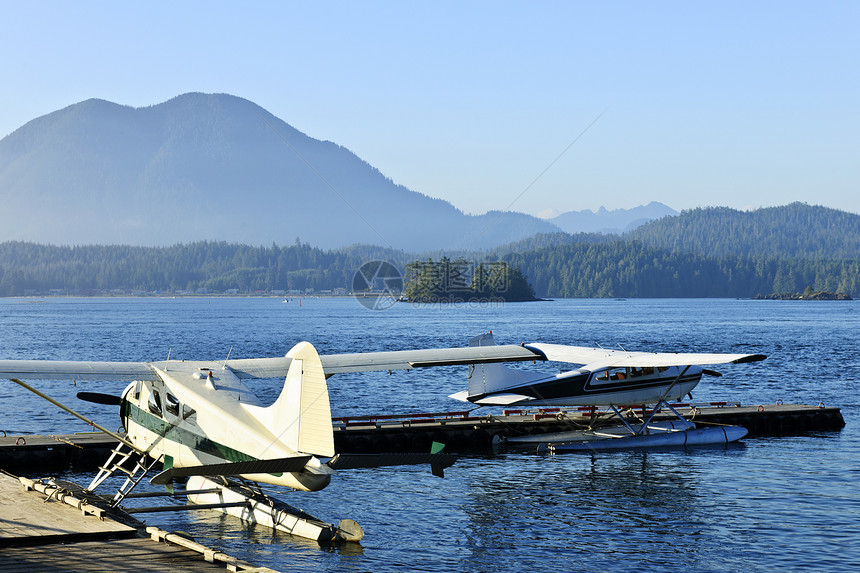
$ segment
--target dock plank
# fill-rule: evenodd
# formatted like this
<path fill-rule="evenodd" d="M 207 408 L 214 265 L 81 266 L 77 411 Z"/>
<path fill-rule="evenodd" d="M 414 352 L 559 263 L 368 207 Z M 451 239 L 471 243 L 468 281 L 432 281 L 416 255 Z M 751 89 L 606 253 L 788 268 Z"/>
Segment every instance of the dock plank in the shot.
<path fill-rule="evenodd" d="M 55 500 L 46 501 L 43 495 L 26 490 L 18 479 L 0 472 L 0 546 L 6 546 L 18 543 L 32 544 L 44 540 L 59 541 L 64 538 L 85 539 L 100 539 L 135 535 L 137 530 L 126 525 L 110 520 L 100 520 L 94 517 L 84 518 L 79 510 Z"/>
<path fill-rule="evenodd" d="M 0 573 L 41 572 L 112 572 L 121 571 L 129 573 L 186 571 L 191 573 L 198 572 L 226 571 L 225 564 L 206 562 L 199 553 L 178 546 L 165 543 L 157 543 L 148 538 L 132 538 L 107 541 L 95 541 L 70 544 L 56 544 L 32 547 L 9 547 L 0 549 Z"/>
<path fill-rule="evenodd" d="M 19 479 L 0 471 L 0 573 L 75 572 L 161 572 L 186 571 L 191 573 L 229 570 L 238 571 L 270 572 L 274 570 L 254 566 L 184 538 L 153 527 L 147 528 L 148 536 L 144 536 L 142 531 L 106 517 L 101 519 L 55 499 L 47 499 L 44 494 L 26 489 Z"/>

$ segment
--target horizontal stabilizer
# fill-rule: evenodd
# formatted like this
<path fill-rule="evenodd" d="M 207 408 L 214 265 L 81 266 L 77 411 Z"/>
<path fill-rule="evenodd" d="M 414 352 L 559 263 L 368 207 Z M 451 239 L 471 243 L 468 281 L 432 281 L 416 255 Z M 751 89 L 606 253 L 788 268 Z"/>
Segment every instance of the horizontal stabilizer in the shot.
<path fill-rule="evenodd" d="M 163 471 L 155 476 L 150 480 L 152 484 L 161 485 L 170 483 L 173 479 L 198 475 L 213 476 L 223 475 L 227 476 L 268 473 L 285 473 L 302 471 L 311 457 L 306 455 L 266 460 L 256 460 L 240 462 L 222 463 L 182 467 L 174 467 Z"/>
<path fill-rule="evenodd" d="M 493 394 L 477 400 L 469 400 L 469 391 L 462 391 L 448 396 L 448 397 L 459 401 L 473 403 L 483 406 L 506 406 L 515 403 L 534 399 L 534 397 L 519 394 L 507 393 L 501 393 Z"/>
<path fill-rule="evenodd" d="M 442 470 L 454 464 L 457 458 L 457 454 L 431 453 L 384 453 L 380 454 L 337 454 L 326 464 L 336 470 L 380 467 L 384 466 L 403 465 L 431 464 L 433 474 L 442 477 Z"/>
<path fill-rule="evenodd" d="M 474 401 L 474 403 L 484 406 L 490 406 L 494 405 L 499 406 L 505 406 L 524 401 L 534 400 L 534 397 L 519 394 L 507 393 L 499 393 L 497 394 L 493 394 L 484 398 Z"/>
<path fill-rule="evenodd" d="M 468 391 L 462 391 L 455 393 L 448 396 L 449 398 L 460 401 L 465 402 L 469 402 L 468 397 L 469 395 Z"/>

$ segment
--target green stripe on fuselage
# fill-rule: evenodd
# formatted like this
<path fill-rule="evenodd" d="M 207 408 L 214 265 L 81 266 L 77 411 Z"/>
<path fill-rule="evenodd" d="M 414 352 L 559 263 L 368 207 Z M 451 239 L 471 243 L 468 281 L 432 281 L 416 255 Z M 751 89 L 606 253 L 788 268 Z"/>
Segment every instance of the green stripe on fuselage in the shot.
<path fill-rule="evenodd" d="M 255 461 L 257 458 L 210 439 L 187 428 L 173 424 L 125 400 L 121 406 L 125 425 L 128 426 L 127 419 L 160 436 L 167 440 L 200 452 L 231 462 Z"/>

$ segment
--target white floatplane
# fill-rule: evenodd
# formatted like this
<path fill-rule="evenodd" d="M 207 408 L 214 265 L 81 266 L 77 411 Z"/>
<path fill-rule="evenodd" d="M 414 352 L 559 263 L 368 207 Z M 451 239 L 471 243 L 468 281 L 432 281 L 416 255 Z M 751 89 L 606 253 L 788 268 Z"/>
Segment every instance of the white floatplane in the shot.
<path fill-rule="evenodd" d="M 0 360 L 0 378 L 7 378 L 116 439 L 119 445 L 86 489 L 92 492 L 118 470 L 128 476 L 111 501 L 117 507 L 146 475 L 161 465 L 161 471 L 150 480 L 154 484 L 170 484 L 175 480 L 199 476 L 238 479 L 315 492 L 329 485 L 334 470 L 428 463 L 437 476 L 457 458 L 435 446 L 431 452 L 356 454 L 335 452 L 328 390 L 326 378 L 340 372 L 372 371 L 488 361 L 534 359 L 534 353 L 519 347 L 466 348 L 330 355 L 321 357 L 309 342 L 300 342 L 283 358 L 259 358 L 217 361 L 108 362 L 82 361 Z M 78 398 L 119 407 L 124 434 L 110 431 L 21 380 L 77 380 L 130 382 L 120 396 L 104 393 L 80 392 Z M 305 530 L 317 531 L 319 540 L 360 540 L 360 528 L 353 522 L 323 531 L 314 524 L 297 523 L 278 509 L 276 517 L 264 514 L 270 502 L 258 503 L 259 497 L 247 501 L 257 507 L 253 512 L 239 511 L 248 521 L 280 523 L 285 530 L 302 535 Z M 284 389 L 272 404 L 264 404 L 243 382 L 248 379 L 285 377 Z M 216 497 L 223 500 L 224 508 L 233 507 L 239 486 L 218 480 Z M 191 489 L 189 500 L 199 501 L 202 494 Z"/>
<path fill-rule="evenodd" d="M 766 358 L 760 354 L 669 353 L 636 352 L 539 343 L 521 345 L 542 355 L 544 360 L 584 365 L 577 369 L 550 374 L 513 369 L 500 364 L 484 364 L 473 367 L 468 380 L 468 389 L 449 397 L 481 405 L 504 406 L 606 406 L 612 414 L 607 417 L 592 419 L 590 427 L 555 433 L 509 438 L 508 443 L 549 444 L 553 452 L 723 444 L 736 441 L 747 434 L 747 429 L 737 426 L 719 426 L 699 427 L 683 418 L 668 402 L 688 395 L 699 382 L 703 374 L 721 376 L 718 372 L 702 368 L 703 365 L 756 362 Z M 648 419 L 632 423 L 624 417 L 617 407 L 634 404 L 655 404 Z M 471 347 L 496 347 L 492 332 L 470 339 Z M 678 420 L 669 423 L 653 421 L 654 415 L 664 408 L 672 412 Z M 620 428 L 613 430 L 602 428 L 612 421 Z"/>

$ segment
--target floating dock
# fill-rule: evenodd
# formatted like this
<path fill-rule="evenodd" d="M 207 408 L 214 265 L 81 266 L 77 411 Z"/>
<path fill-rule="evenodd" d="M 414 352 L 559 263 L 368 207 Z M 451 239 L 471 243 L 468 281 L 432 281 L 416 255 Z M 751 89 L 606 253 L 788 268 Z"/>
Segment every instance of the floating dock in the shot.
<path fill-rule="evenodd" d="M 204 546 L 186 537 L 153 527 L 143 529 L 131 519 L 115 515 L 61 488 L 45 488 L 42 484 L 0 472 L 0 572 L 74 571 L 79 572 L 97 571 L 150 572 L 186 571 L 190 572 L 233 571 L 273 572 L 273 570 L 254 566 Z"/>
<path fill-rule="evenodd" d="M 21 473 L 35 471 L 41 473 L 62 472 L 71 468 L 85 470 L 96 468 L 105 462 L 117 443 L 114 439 L 100 432 L 45 436 L 33 435 L 7 436 L 4 431 L 0 441 L 0 469 Z"/>
<path fill-rule="evenodd" d="M 588 428 L 597 410 L 591 407 L 565 409 L 553 408 L 504 410 L 501 414 L 478 416 L 471 412 L 449 412 L 400 416 L 386 415 L 363 417 L 334 418 L 335 446 L 337 451 L 365 453 L 411 451 L 429 451 L 432 441 L 445 444 L 447 452 L 468 452 L 475 453 L 492 451 L 493 445 L 503 439 L 522 436 L 563 432 Z M 781 404 L 742 406 L 738 403 L 714 402 L 705 404 L 670 404 L 687 419 L 701 425 L 715 424 L 744 426 L 751 436 L 796 434 L 811 431 L 838 430 L 845 426 L 840 408 L 834 407 Z M 629 420 L 644 419 L 652 412 L 642 405 L 623 410 Z M 671 412 L 656 414 L 654 421 L 677 419 Z"/>
<path fill-rule="evenodd" d="M 429 452 L 433 442 L 445 444 L 447 453 L 476 453 L 492 451 L 494 441 L 505 438 L 544 433 L 564 432 L 587 427 L 594 412 L 590 407 L 566 409 L 555 408 L 507 410 L 500 414 L 478 415 L 470 411 L 333 418 L 335 449 L 340 452 L 358 453 L 409 452 Z M 713 402 L 705 404 L 671 404 L 675 409 L 687 419 L 699 424 L 739 425 L 746 428 L 751 436 L 799 434 L 804 432 L 838 430 L 845 426 L 840 408 L 815 405 L 768 404 L 743 406 L 737 403 Z M 115 444 L 113 439 L 100 433 L 86 433 L 48 436 L 0 436 L 0 469 L 15 471 L 61 472 L 71 467 L 80 470 L 96 469 L 108 456 Z M 644 417 L 650 411 L 640 406 L 626 410 L 628 417 Z M 656 415 L 655 421 L 674 418 L 670 413 Z"/>

